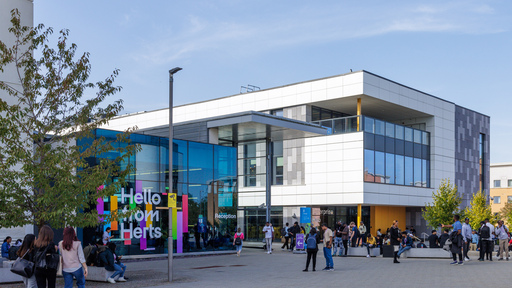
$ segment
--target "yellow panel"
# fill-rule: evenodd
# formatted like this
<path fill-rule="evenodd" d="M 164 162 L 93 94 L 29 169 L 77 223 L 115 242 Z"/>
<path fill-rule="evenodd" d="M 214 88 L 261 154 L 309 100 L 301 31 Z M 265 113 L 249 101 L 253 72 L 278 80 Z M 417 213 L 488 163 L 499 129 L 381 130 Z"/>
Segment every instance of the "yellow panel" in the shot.
<path fill-rule="evenodd" d="M 152 219 L 150 215 L 151 215 L 150 213 L 152 210 L 152 204 L 146 204 L 146 210 L 148 213 L 149 214 L 146 220 L 146 227 L 149 227 L 149 225 L 152 225 Z"/>
<path fill-rule="evenodd" d="M 118 197 L 116 196 L 110 196 L 110 211 L 112 212 L 118 209 Z"/>
<path fill-rule="evenodd" d="M 372 226 L 370 230 L 373 236 L 379 228 L 384 235 L 387 229 L 387 228 L 391 227 L 394 220 L 399 220 L 399 228 L 403 231 L 405 230 L 406 212 L 406 208 L 397 206 L 370 206 L 370 222 Z"/>

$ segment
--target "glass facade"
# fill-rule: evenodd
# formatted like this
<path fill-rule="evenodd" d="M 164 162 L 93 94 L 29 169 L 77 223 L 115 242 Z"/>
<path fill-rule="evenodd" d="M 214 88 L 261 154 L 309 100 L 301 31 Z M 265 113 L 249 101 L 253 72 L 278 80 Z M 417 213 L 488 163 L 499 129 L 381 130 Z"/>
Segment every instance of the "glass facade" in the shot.
<path fill-rule="evenodd" d="M 430 133 L 368 117 L 363 117 L 364 139 L 364 182 L 370 182 L 421 187 L 430 187 Z"/>
<path fill-rule="evenodd" d="M 239 180 L 242 187 L 265 187 L 266 183 L 266 141 L 256 141 L 252 142 L 245 142 L 238 145 Z"/>
<path fill-rule="evenodd" d="M 232 249 L 232 238 L 237 226 L 236 214 L 237 208 L 237 148 L 173 139 L 173 176 L 172 192 L 177 194 L 177 209 L 173 209 L 173 223 L 174 253 L 209 250 Z M 125 255 L 167 253 L 169 170 L 169 139 L 165 138 L 136 134 L 132 134 L 130 138 L 133 144 L 140 144 L 141 150 L 128 160 L 137 170 L 127 178 L 129 185 L 108 199 L 99 199 L 97 207 L 99 214 L 115 213 L 119 210 L 139 208 L 138 212 L 130 218 L 126 218 L 114 223 L 106 223 L 96 229 L 83 230 L 83 241 L 86 246 L 102 233 L 106 227 L 112 227 L 113 240 Z M 103 137 L 104 141 L 113 141 L 117 146 L 116 136 L 119 132 L 99 129 L 95 132 L 96 139 Z M 116 157 L 116 150 L 88 161 L 93 165 L 104 157 Z M 85 145 L 94 139 L 83 139 L 77 144 Z"/>

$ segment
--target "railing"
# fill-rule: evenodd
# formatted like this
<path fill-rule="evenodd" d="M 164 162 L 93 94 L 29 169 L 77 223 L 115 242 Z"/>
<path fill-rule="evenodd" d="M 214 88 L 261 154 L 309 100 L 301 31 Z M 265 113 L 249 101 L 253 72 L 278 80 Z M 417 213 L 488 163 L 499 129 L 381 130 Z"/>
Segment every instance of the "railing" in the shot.
<path fill-rule="evenodd" d="M 328 134 L 341 134 L 362 131 L 362 129 L 358 129 L 358 122 L 360 122 L 360 128 L 362 128 L 362 120 L 361 122 L 362 116 L 348 116 L 350 117 L 345 117 L 323 120 L 317 121 L 313 121 L 314 124 L 317 124 L 328 129 Z"/>

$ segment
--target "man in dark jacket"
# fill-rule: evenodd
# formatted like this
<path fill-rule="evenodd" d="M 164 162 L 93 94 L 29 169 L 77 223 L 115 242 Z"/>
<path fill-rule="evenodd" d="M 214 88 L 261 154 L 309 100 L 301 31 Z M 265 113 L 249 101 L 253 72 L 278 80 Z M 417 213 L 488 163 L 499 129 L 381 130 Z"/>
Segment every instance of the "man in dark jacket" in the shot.
<path fill-rule="evenodd" d="M 115 279 L 118 275 L 119 277 L 117 281 L 121 282 L 125 282 L 126 280 L 124 277 L 124 272 L 125 274 L 126 267 L 123 268 L 119 265 L 115 263 L 115 259 L 114 255 L 116 247 L 115 243 L 109 242 L 107 245 L 108 248 L 103 252 L 99 255 L 100 259 L 104 265 L 105 269 L 108 271 L 114 271 L 114 272 L 108 279 L 107 277 L 107 282 L 112 283 L 116 283 Z"/>
<path fill-rule="evenodd" d="M 429 248 L 440 248 L 439 243 L 439 238 L 436 230 L 432 230 L 432 234 L 428 237 L 429 244 Z"/>
<path fill-rule="evenodd" d="M 445 229 L 442 235 L 439 237 L 440 247 L 443 248 L 447 240 L 448 239 L 450 238 L 449 231 L 449 229 Z"/>
<path fill-rule="evenodd" d="M 295 242 L 297 233 L 298 234 L 300 234 L 300 228 L 298 224 L 298 222 L 295 222 L 293 226 L 288 230 L 291 238 L 290 249 L 290 251 L 293 251 L 294 248 L 296 243 Z"/>
<path fill-rule="evenodd" d="M 394 248 L 394 262 L 392 263 L 401 263 L 397 260 L 397 256 L 398 250 L 399 252 L 401 238 L 400 237 L 400 232 L 398 226 L 398 220 L 393 221 L 393 225 L 390 229 L 390 243 Z"/>

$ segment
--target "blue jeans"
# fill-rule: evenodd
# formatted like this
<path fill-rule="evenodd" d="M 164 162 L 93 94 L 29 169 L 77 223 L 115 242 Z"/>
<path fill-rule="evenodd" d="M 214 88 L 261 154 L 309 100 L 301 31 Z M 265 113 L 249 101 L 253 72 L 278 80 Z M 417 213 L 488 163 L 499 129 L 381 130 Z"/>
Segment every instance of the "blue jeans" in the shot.
<path fill-rule="evenodd" d="M 323 249 L 325 260 L 326 258 L 326 267 L 331 268 L 333 268 L 333 262 L 331 248 L 324 247 Z"/>
<path fill-rule="evenodd" d="M 333 255 L 336 255 L 339 248 L 339 256 L 341 256 L 343 252 L 343 248 L 342 239 L 341 237 L 335 237 L 334 242 L 333 251 Z"/>
<path fill-rule="evenodd" d="M 63 276 L 64 280 L 64 287 L 67 288 L 73 288 L 73 278 L 76 278 L 77 282 L 77 284 L 76 282 L 78 288 L 84 288 L 85 286 L 85 280 L 83 267 L 80 267 L 79 269 L 73 272 L 68 272 L 62 271 Z"/>
<path fill-rule="evenodd" d="M 404 252 L 411 249 L 411 246 L 407 246 L 405 247 L 401 247 L 398 252 L 397 255 L 399 256 Z"/>
<path fill-rule="evenodd" d="M 236 252 L 241 252 L 242 250 L 242 245 L 235 245 L 236 247 Z"/>
<path fill-rule="evenodd" d="M 110 278 L 115 279 L 119 274 L 119 277 L 124 277 L 124 274 L 126 269 L 126 265 L 125 265 L 121 263 L 117 264 L 114 264 L 114 268 L 115 270 L 114 274 L 111 275 Z"/>

